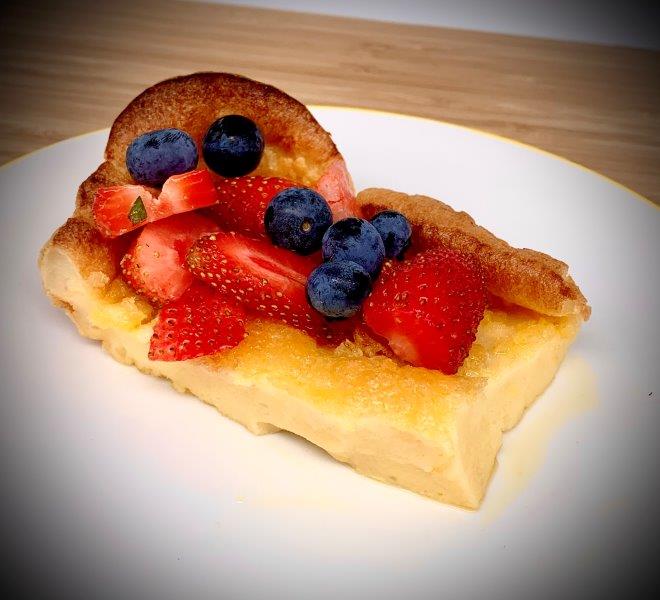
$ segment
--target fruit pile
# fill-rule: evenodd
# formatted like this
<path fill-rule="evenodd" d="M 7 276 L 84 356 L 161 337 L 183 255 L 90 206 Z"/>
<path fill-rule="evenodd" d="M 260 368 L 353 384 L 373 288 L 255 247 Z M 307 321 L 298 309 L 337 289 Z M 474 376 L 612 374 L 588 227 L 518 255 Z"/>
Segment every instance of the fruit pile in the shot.
<path fill-rule="evenodd" d="M 401 213 L 384 211 L 368 221 L 353 215 L 333 221 L 333 216 L 350 214 L 349 202 L 281 178 L 252 175 L 264 152 L 264 137 L 256 123 L 241 115 L 228 115 L 215 120 L 200 143 L 205 168 L 199 168 L 199 153 L 195 141 L 185 132 L 175 129 L 152 131 L 135 138 L 126 151 L 126 165 L 134 184 L 98 189 L 92 209 L 97 228 L 105 237 L 133 237 L 120 263 L 123 280 L 160 309 L 150 344 L 150 360 L 187 360 L 236 346 L 246 335 L 246 321 L 251 317 L 271 319 L 305 331 L 320 343 L 335 345 L 352 336 L 357 326 L 365 325 L 401 359 L 414 365 L 455 373 L 468 353 L 487 304 L 483 276 L 475 262 L 441 248 L 411 254 L 412 227 Z"/>

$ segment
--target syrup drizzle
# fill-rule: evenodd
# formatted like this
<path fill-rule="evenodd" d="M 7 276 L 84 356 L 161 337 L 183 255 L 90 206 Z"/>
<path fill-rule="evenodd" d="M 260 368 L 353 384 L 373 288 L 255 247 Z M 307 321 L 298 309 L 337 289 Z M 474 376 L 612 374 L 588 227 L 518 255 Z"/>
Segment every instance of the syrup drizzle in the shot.
<path fill-rule="evenodd" d="M 569 422 L 595 407 L 598 402 L 595 374 L 585 359 L 577 355 L 569 354 L 552 384 L 523 417 L 510 433 L 505 434 L 502 448 L 498 456 L 498 462 L 480 511 L 482 519 L 485 523 L 491 523 L 502 514 L 522 493 L 542 467 L 548 455 L 549 446 L 558 431 Z"/>

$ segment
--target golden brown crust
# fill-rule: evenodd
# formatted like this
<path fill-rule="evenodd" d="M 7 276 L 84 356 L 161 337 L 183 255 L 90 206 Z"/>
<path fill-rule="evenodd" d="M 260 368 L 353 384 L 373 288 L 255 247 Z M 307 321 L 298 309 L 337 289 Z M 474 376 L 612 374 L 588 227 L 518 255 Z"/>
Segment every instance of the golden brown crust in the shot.
<path fill-rule="evenodd" d="M 79 192 L 77 206 L 83 218 L 91 218 L 90 209 L 94 194 L 99 187 L 124 184 L 133 182 L 125 166 L 126 148 L 137 135 L 158 129 L 174 127 L 184 130 L 192 136 L 200 149 L 203 136 L 211 123 L 222 115 L 241 114 L 255 121 L 264 135 L 267 149 L 278 151 L 280 160 L 274 162 L 266 155 L 254 172 L 258 174 L 286 176 L 297 181 L 296 175 L 309 175 L 312 181 L 318 179 L 335 159 L 342 159 L 330 136 L 318 123 L 304 105 L 274 87 L 236 75 L 221 73 L 197 73 L 167 80 L 150 87 L 138 96 L 122 111 L 113 124 L 105 151 L 105 161 L 94 174 L 84 182 Z M 282 173 L 282 165 L 304 161 L 303 170 Z M 205 165 L 200 151 L 200 166 Z"/>
<path fill-rule="evenodd" d="M 199 145 L 210 124 L 221 116 L 235 113 L 244 115 L 253 120 L 263 132 L 267 146 L 274 145 L 288 152 L 309 157 L 316 163 L 326 163 L 339 154 L 330 136 L 320 126 L 304 105 L 278 89 L 266 84 L 233 74 L 206 72 L 183 76 L 167 80 L 150 87 L 132 101 L 116 119 L 111 130 L 106 152 L 106 160 L 123 163 L 126 150 L 133 138 L 142 133 L 156 129 L 170 127 L 180 128 L 189 133 Z"/>
<path fill-rule="evenodd" d="M 422 195 L 410 195 L 385 189 L 371 188 L 358 193 L 357 204 L 363 215 L 368 218 L 383 210 L 395 210 L 404 214 L 411 223 L 414 233 L 414 242 L 418 247 L 443 246 L 475 257 L 484 269 L 489 291 L 494 295 L 514 304 L 548 315 L 556 316 L 579 315 L 586 320 L 590 314 L 590 308 L 580 290 L 568 273 L 568 265 L 541 252 L 514 248 L 482 227 L 478 226 L 467 213 L 454 211 L 451 207 L 437 200 Z"/>
<path fill-rule="evenodd" d="M 133 183 L 125 165 L 126 148 L 137 135 L 157 129 L 174 127 L 187 131 L 201 148 L 201 141 L 210 124 L 222 115 L 241 114 L 254 120 L 262 130 L 269 154 L 265 154 L 255 173 L 282 176 L 308 184 L 319 179 L 331 165 L 343 160 L 329 135 L 318 123 L 304 105 L 276 88 L 237 75 L 206 72 L 173 78 L 154 85 L 135 98 L 121 113 L 113 123 L 105 151 L 105 162 L 79 186 L 74 215 L 53 236 L 44 247 L 42 254 L 50 247 L 59 247 L 69 253 L 83 275 L 95 271 L 108 274 L 116 272 L 117 256 L 130 238 L 126 235 L 117 240 L 106 240 L 94 229 L 91 209 L 94 196 L 98 188 Z M 200 150 L 200 167 L 204 164 Z"/>
<path fill-rule="evenodd" d="M 210 122 L 224 114 L 239 113 L 248 116 L 261 126 L 268 146 L 279 152 L 278 160 L 262 161 L 256 172 L 296 177 L 280 170 L 295 164 L 314 179 L 320 177 L 330 165 L 342 159 L 330 137 L 302 104 L 273 87 L 235 75 L 212 73 L 198 73 L 161 82 L 143 92 L 128 105 L 113 124 L 105 152 L 106 160 L 81 185 L 78 191 L 75 214 L 54 235 L 44 248 L 59 247 L 70 255 L 83 275 L 98 271 L 114 278 L 119 258 L 131 235 L 111 241 L 104 238 L 94 229 L 91 208 L 94 195 L 98 188 L 132 182 L 124 161 L 126 148 L 134 137 L 147 131 L 167 127 L 177 127 L 188 131 L 199 144 Z M 389 207 L 408 215 L 416 230 L 416 238 L 425 244 L 442 244 L 477 256 L 487 272 L 490 292 L 504 299 L 544 314 L 555 315 L 579 314 L 586 319 L 591 311 L 580 291 L 568 274 L 568 266 L 544 254 L 528 250 L 517 250 L 476 225 L 468 214 L 456 212 L 443 203 L 421 196 L 411 196 L 387 190 L 369 189 L 358 195 L 358 204 L 366 215 Z"/>
<path fill-rule="evenodd" d="M 57 229 L 51 238 L 42 248 L 41 256 L 43 256 L 47 249 L 54 247 L 64 251 L 75 263 L 84 278 L 88 277 L 93 273 L 101 273 L 110 280 L 117 275 L 118 255 L 118 248 L 116 243 L 105 239 L 95 227 L 83 219 L 73 217 L 68 219 L 64 225 Z"/>

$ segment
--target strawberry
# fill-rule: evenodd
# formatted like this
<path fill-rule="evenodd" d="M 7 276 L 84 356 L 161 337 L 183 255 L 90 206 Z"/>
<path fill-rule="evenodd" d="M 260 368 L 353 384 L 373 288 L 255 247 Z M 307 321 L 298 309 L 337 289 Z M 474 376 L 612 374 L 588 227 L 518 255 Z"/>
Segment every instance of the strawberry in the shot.
<path fill-rule="evenodd" d="M 274 196 L 282 190 L 298 185 L 291 181 L 276 177 L 264 177 L 255 175 L 233 178 L 222 178 L 217 185 L 217 190 L 219 198 L 218 203 L 209 209 L 218 219 L 218 223 L 225 229 L 265 237 L 264 219 L 266 208 Z"/>
<path fill-rule="evenodd" d="M 319 264 L 312 257 L 304 257 L 272 245 L 265 241 L 252 239 L 236 233 L 219 232 L 199 239 L 192 245 L 187 258 L 188 266 L 192 273 L 206 283 L 230 295 L 232 299 L 239 302 L 254 314 L 284 322 L 304 331 L 321 341 L 334 342 L 344 340 L 353 323 L 329 323 L 309 305 L 306 295 L 306 281 L 312 270 Z"/>
<path fill-rule="evenodd" d="M 185 257 L 188 250 L 195 240 L 203 235 L 216 230 L 217 226 L 212 221 L 194 213 L 177 215 L 146 225 L 140 232 L 121 261 L 122 277 L 137 291 L 156 304 L 164 304 L 178 299 L 192 283 L 193 277 L 185 266 Z"/>
<path fill-rule="evenodd" d="M 190 211 L 215 204 L 218 198 L 213 177 L 207 169 L 200 169 L 169 177 L 162 186 L 162 190 L 155 202 L 150 216 L 152 221 L 173 215 Z"/>
<path fill-rule="evenodd" d="M 141 226 L 148 222 L 148 215 L 146 207 L 153 204 L 155 191 L 140 185 L 123 185 L 99 189 L 94 196 L 92 209 L 97 229 L 106 237 L 117 237 Z"/>
<path fill-rule="evenodd" d="M 194 282 L 179 299 L 163 307 L 160 312 L 150 342 L 149 359 L 165 361 L 181 361 L 211 354 L 236 346 L 245 336 L 245 315 L 242 309 L 233 303 L 228 302 L 226 296 L 199 282 Z"/>
<path fill-rule="evenodd" d="M 99 189 L 95 195 L 92 209 L 97 228 L 107 237 L 116 237 L 147 224 L 173 215 L 190 211 L 213 204 L 217 201 L 217 194 L 212 176 L 208 170 L 203 169 L 172 176 L 166 180 L 159 195 L 157 190 L 139 185 L 125 185 Z"/>
<path fill-rule="evenodd" d="M 322 176 L 315 184 L 314 189 L 323 196 L 330 206 L 334 220 L 337 221 L 357 214 L 357 210 L 355 194 L 353 184 L 343 159 L 338 158 L 333 160 Z"/>
<path fill-rule="evenodd" d="M 384 275 L 374 286 L 372 294 L 364 304 L 364 318 L 371 330 L 386 339 L 394 353 L 400 358 L 414 365 L 441 370 L 447 374 L 455 374 L 467 356 L 486 308 L 486 292 L 483 273 L 475 262 L 468 257 L 446 249 L 436 248 L 419 253 L 412 258 L 397 265 L 392 264 L 385 270 Z"/>

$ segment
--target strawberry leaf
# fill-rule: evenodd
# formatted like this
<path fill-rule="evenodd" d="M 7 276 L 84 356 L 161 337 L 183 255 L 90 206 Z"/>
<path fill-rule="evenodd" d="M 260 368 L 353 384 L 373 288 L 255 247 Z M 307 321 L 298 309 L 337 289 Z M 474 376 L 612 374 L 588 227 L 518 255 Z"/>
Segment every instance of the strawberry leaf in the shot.
<path fill-rule="evenodd" d="M 128 218 L 133 224 L 137 224 L 142 222 L 147 219 L 147 214 L 146 209 L 141 196 L 138 196 L 134 202 L 128 214 Z"/>

